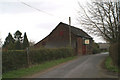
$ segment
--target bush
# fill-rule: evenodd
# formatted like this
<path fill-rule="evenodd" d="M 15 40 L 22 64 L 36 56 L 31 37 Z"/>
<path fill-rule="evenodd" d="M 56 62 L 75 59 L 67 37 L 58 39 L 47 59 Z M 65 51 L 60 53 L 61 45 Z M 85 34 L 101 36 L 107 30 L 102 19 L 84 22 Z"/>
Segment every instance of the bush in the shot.
<path fill-rule="evenodd" d="M 97 43 L 93 42 L 93 47 L 92 45 L 93 50 L 93 54 L 100 53 L 101 52 L 99 48 L 99 45 Z"/>
<path fill-rule="evenodd" d="M 9 70 L 14 70 L 18 69 L 22 67 L 26 67 L 27 66 L 27 62 L 26 53 L 25 55 L 26 51 L 22 51 L 21 49 L 21 51 L 15 50 L 14 51 L 12 50 L 10 51 L 3 51 L 2 54 L 2 72 L 11 71 Z"/>
<path fill-rule="evenodd" d="M 30 59 L 32 64 L 36 64 L 41 63 L 45 61 L 55 60 L 56 59 L 65 58 L 71 56 L 73 56 L 73 49 L 67 48 L 51 49 L 50 49 L 40 48 L 42 49 L 38 49 L 30 50 L 29 53 Z"/>
<path fill-rule="evenodd" d="M 109 57 L 111 56 L 107 57 L 105 62 L 105 66 L 109 71 L 118 72 L 118 68 L 115 66 L 113 64 L 111 57 Z"/>
<path fill-rule="evenodd" d="M 15 51 L 16 50 L 10 51 L 3 51 L 2 56 L 2 60 L 3 66 L 2 64 L 3 68 L 3 73 L 8 71 L 15 70 L 20 68 L 24 68 L 29 66 L 42 63 L 46 61 L 56 60 L 57 59 L 69 57 L 74 55 L 72 54 L 74 53 L 72 48 L 64 48 L 52 49 L 48 49 L 42 48 L 40 49 L 30 49 L 28 53 L 29 55 L 29 62 L 31 63 L 28 63 L 28 58 L 27 51 L 23 50 L 19 50 Z"/>

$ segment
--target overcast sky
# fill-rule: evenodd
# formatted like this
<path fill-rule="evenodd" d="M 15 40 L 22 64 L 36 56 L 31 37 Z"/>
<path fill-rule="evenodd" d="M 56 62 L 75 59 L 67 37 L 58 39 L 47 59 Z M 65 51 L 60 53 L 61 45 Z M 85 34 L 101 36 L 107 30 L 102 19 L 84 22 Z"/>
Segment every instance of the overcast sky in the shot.
<path fill-rule="evenodd" d="M 11 0 L 11 2 L 9 2 L 6 0 L 1 0 L 0 3 L 0 38 L 2 38 L 3 43 L 5 39 L 9 32 L 13 35 L 17 30 L 20 30 L 23 34 L 22 33 L 22 37 L 25 31 L 27 34 L 28 39 L 37 42 L 41 40 L 49 34 L 60 22 L 69 23 L 68 20 L 69 16 L 71 17 L 71 21 L 72 21 L 71 25 L 79 28 L 83 29 L 82 26 L 80 26 L 76 20 L 77 16 L 78 5 L 78 1 L 82 4 L 86 5 L 86 0 L 26 0 Z M 104 42 L 103 40 L 98 37 L 94 36 L 91 36 L 94 38 L 95 42 Z M 25 3 L 20 3 L 23 2 Z M 29 5 L 26 5 L 27 4 Z M 33 7 L 30 7 L 31 6 Z"/>

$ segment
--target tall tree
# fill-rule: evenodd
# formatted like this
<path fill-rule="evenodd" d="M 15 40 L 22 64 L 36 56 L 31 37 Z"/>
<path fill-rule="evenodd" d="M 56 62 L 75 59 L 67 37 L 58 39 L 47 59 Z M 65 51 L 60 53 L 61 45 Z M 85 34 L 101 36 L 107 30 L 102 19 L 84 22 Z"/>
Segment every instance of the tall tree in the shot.
<path fill-rule="evenodd" d="M 23 49 L 27 49 L 25 48 L 29 47 L 29 42 L 25 31 L 24 35 L 23 44 Z"/>
<path fill-rule="evenodd" d="M 15 48 L 18 50 L 22 49 L 22 33 L 18 30 L 17 30 L 14 35 L 15 41 L 16 39 Z"/>
<path fill-rule="evenodd" d="M 12 33 L 9 33 L 5 40 L 4 45 L 3 43 L 3 48 L 5 48 L 9 50 L 14 49 L 14 45 L 15 41 L 11 34 Z"/>
<path fill-rule="evenodd" d="M 14 37 L 16 40 L 17 41 L 22 41 L 22 36 L 21 38 L 22 34 L 19 30 L 17 30 L 14 35 Z"/>
<path fill-rule="evenodd" d="M 120 36 L 119 38 L 120 33 L 119 30 L 120 32 L 119 28 L 120 30 L 119 25 L 119 23 L 120 19 L 119 21 L 120 15 L 119 17 L 120 13 L 120 0 L 116 1 L 118 2 L 113 2 L 110 0 L 106 1 L 108 2 L 102 1 L 104 2 L 100 1 L 95 1 L 88 4 L 87 5 L 87 9 L 85 9 L 85 8 L 81 6 L 80 2 L 79 5 L 82 10 L 82 11 L 80 10 L 78 14 L 79 14 L 78 20 L 82 26 L 84 26 L 85 29 L 87 29 L 87 31 L 92 33 L 93 34 L 100 36 L 102 36 L 104 39 L 105 40 L 110 43 L 110 46 L 114 46 L 112 45 L 117 42 L 119 43 L 120 41 L 119 42 L 120 38 L 119 40 Z M 118 55 L 118 52 L 114 53 L 115 52 L 111 52 L 112 50 L 111 48 L 110 51 L 110 57 L 111 57 L 114 63 L 114 64 L 118 65 L 117 62 L 114 62 L 118 60 L 118 56 L 115 55 Z"/>
<path fill-rule="evenodd" d="M 119 2 L 113 2 L 110 0 L 108 2 L 102 1 L 104 2 L 100 1 L 101 2 L 97 1 L 90 3 L 87 4 L 87 9 L 84 8 L 84 6 L 83 8 L 79 2 L 79 5 L 82 10 L 82 11 L 80 10 L 78 14 L 79 15 L 78 20 L 82 25 L 83 27 L 84 25 L 85 29 L 88 29 L 86 30 L 95 34 L 95 35 L 98 34 L 96 35 L 101 36 L 108 42 L 113 43 L 117 41 L 118 41 L 119 37 L 118 39 L 119 31 L 118 33 L 119 17 L 119 13 L 120 11 L 119 6 Z"/>
<path fill-rule="evenodd" d="M 16 41 L 15 44 L 15 49 L 17 50 L 21 50 L 22 48 L 22 43 L 20 41 Z"/>

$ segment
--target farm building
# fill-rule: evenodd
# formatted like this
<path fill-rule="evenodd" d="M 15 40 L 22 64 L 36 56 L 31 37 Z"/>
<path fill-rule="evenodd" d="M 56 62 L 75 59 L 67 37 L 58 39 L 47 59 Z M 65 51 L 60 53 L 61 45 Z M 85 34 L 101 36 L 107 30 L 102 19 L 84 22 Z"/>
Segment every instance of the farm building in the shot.
<path fill-rule="evenodd" d="M 33 46 L 36 48 L 42 47 L 49 48 L 55 48 L 66 47 L 70 46 L 75 50 L 78 55 L 91 54 L 92 52 L 92 44 L 93 40 L 91 36 L 90 36 L 85 32 L 81 29 L 77 28 L 73 26 L 71 26 L 67 24 L 60 22 L 56 27 L 50 34 L 40 41 Z"/>

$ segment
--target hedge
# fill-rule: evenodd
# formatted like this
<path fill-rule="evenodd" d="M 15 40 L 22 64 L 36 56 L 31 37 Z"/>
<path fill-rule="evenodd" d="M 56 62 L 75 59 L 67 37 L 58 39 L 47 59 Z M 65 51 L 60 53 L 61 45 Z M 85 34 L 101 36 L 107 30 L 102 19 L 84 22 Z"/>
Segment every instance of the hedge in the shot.
<path fill-rule="evenodd" d="M 13 50 L 15 51 L 11 50 L 13 51 L 3 51 L 2 54 L 2 71 L 3 73 L 9 71 L 18 69 L 22 67 L 27 67 L 27 56 L 26 58 L 27 54 L 26 56 L 26 51 L 20 50 L 22 51 L 17 51 Z"/>
<path fill-rule="evenodd" d="M 65 48 L 51 49 L 47 49 L 44 48 L 40 49 L 32 49 L 28 51 L 28 55 L 27 56 L 27 51 L 25 50 L 17 50 L 3 51 L 2 54 L 2 70 L 3 70 L 2 72 L 4 73 L 12 70 L 16 70 L 21 68 L 25 68 L 33 65 L 42 63 L 46 61 L 56 60 L 57 59 L 64 58 L 68 57 L 73 56 L 74 51 L 73 50 L 72 48 Z M 29 54 L 29 58 L 28 56 Z"/>

